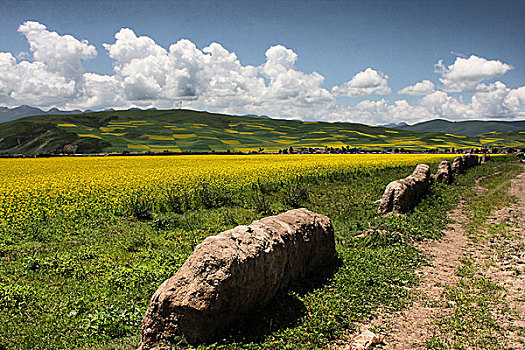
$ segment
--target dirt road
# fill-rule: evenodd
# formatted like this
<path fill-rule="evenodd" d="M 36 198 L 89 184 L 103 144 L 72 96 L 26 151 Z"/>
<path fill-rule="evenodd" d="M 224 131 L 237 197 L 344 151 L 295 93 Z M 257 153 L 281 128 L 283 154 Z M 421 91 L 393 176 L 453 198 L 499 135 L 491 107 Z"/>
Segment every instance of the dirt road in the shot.
<path fill-rule="evenodd" d="M 469 239 L 466 227 L 469 222 L 468 213 L 463 202 L 449 216 L 453 222 L 447 229 L 443 238 L 436 241 L 426 241 L 417 245 L 430 260 L 432 265 L 423 267 L 418 273 L 422 281 L 415 291 L 418 296 L 411 307 L 398 313 L 382 315 L 373 320 L 372 325 L 385 336 L 383 348 L 395 350 L 427 348 L 429 338 L 436 333 L 436 324 L 451 315 L 455 310 L 455 303 L 446 299 L 443 294 L 444 288 L 457 286 L 460 277 L 457 272 L 465 258 L 481 268 L 480 275 L 501 287 L 501 305 L 495 305 L 491 312 L 502 334 L 495 335 L 495 339 L 502 339 L 501 348 L 524 349 L 525 338 L 525 171 L 512 181 L 511 194 L 516 198 L 516 202 L 495 212 L 486 223 L 487 227 L 492 229 L 492 235 L 486 241 Z M 479 192 L 487 191 L 480 185 L 481 180 L 476 182 L 475 190 Z M 439 335 L 447 338 L 447 333 Z"/>

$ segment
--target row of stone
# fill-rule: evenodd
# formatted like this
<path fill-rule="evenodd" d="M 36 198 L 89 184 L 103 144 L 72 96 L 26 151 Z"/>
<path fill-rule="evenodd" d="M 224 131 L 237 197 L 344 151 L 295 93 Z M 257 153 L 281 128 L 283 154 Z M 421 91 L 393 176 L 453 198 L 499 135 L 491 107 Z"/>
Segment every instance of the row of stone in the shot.
<path fill-rule="evenodd" d="M 440 163 L 436 174 L 431 176 L 429 166 L 425 164 L 419 164 L 411 175 L 403 179 L 396 180 L 388 184 L 382 197 L 377 211 L 378 215 L 384 215 L 391 212 L 398 213 L 405 213 L 412 209 L 419 201 L 429 188 L 432 181 L 441 182 L 447 184 L 451 184 L 453 180 L 453 175 L 462 173 L 469 168 L 488 161 L 490 157 L 489 154 L 484 153 L 482 157 L 472 154 L 468 154 L 461 156 L 455 156 L 452 166 L 448 160 L 443 159 Z"/>

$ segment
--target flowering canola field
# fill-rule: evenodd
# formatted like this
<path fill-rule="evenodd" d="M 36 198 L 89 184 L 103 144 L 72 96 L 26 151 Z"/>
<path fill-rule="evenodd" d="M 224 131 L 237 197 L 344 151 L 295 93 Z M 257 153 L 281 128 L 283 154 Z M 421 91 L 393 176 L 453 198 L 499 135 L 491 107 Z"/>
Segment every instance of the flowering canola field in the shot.
<path fill-rule="evenodd" d="M 14 159 L 0 159 L 0 229 L 20 229 L 32 222 L 57 218 L 72 219 L 102 215 L 109 212 L 119 212 L 131 196 L 140 192 L 152 199 L 161 201 L 169 192 L 189 195 L 204 183 L 214 188 L 241 189 L 256 182 L 265 182 L 286 181 L 299 176 L 323 174 L 355 168 L 379 168 L 439 161 L 444 155 L 420 154 L 395 154 L 328 155 L 236 155 L 228 156 L 206 155 L 174 156 L 105 157 Z"/>

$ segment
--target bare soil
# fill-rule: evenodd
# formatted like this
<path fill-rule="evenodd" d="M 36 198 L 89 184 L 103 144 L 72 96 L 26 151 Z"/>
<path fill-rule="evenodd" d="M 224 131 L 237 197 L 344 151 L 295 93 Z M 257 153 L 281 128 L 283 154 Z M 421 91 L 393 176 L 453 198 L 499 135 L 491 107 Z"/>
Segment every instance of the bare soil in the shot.
<path fill-rule="evenodd" d="M 411 307 L 396 313 L 381 315 L 373 321 L 372 325 L 382 330 L 385 336 L 384 341 L 386 348 L 394 350 L 403 349 L 415 349 L 423 347 L 432 325 L 432 318 L 439 314 L 444 315 L 452 309 L 440 306 L 441 297 L 445 285 L 454 285 L 458 278 L 455 273 L 460 263 L 460 258 L 464 256 L 469 248 L 470 242 L 467 238 L 463 225 L 467 223 L 468 219 L 463 210 L 463 202 L 458 207 L 448 215 L 452 222 L 448 227 L 443 238 L 439 240 L 422 242 L 415 245 L 431 260 L 431 265 L 425 266 L 417 272 L 421 280 L 420 284 L 415 290 L 417 297 Z"/>

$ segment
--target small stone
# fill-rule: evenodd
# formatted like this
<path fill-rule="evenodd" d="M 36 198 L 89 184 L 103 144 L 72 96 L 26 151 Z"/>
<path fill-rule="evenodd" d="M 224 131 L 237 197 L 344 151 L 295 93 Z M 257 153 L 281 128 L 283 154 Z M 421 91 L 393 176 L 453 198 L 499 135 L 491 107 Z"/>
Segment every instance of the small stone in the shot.
<path fill-rule="evenodd" d="M 383 337 L 374 333 L 367 329 L 360 334 L 355 338 L 350 348 L 350 350 L 364 350 L 368 349 L 373 345 L 381 343 L 383 341 Z"/>

